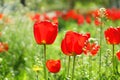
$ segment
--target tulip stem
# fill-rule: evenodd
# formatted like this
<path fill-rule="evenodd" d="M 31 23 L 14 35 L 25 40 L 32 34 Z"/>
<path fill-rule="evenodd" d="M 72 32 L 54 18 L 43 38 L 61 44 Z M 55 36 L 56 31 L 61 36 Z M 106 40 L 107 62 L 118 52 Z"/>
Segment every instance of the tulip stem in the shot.
<path fill-rule="evenodd" d="M 114 62 L 114 43 L 112 47 L 113 49 L 112 59 L 113 65 L 113 75 L 114 73 L 114 65 L 115 67 Z"/>
<path fill-rule="evenodd" d="M 54 75 L 54 80 L 57 80 L 57 76 L 55 72 Z"/>
<path fill-rule="evenodd" d="M 75 64 L 76 55 L 74 55 L 73 58 L 73 64 L 72 75 L 72 79 L 71 80 L 75 79 L 74 78 L 74 76 Z"/>
<path fill-rule="evenodd" d="M 69 73 L 70 67 L 70 62 L 71 60 L 69 55 L 68 62 L 68 70 L 67 77 L 69 77 Z"/>
<path fill-rule="evenodd" d="M 46 73 L 46 45 L 44 43 L 44 76 L 45 80 L 47 80 Z"/>
<path fill-rule="evenodd" d="M 91 59 L 92 61 L 91 57 L 92 58 L 90 54 L 89 55 L 89 80 L 91 79 L 92 73 L 91 74 L 92 68 L 92 62 Z"/>
<path fill-rule="evenodd" d="M 101 58 L 102 46 L 102 26 L 103 28 L 102 24 L 100 27 L 100 47 L 99 60 L 99 76 L 100 80 L 101 80 Z"/>
<path fill-rule="evenodd" d="M 113 43 L 113 53 L 112 57 L 113 61 L 113 76 L 115 74 L 119 74 L 118 69 L 118 63 L 114 54 L 115 49 L 115 45 Z"/>
<path fill-rule="evenodd" d="M 36 73 L 36 80 L 39 80 L 38 70 Z"/>
<path fill-rule="evenodd" d="M 84 65 L 83 61 L 84 61 L 83 55 L 81 55 L 81 67 L 82 69 L 81 73 L 81 77 L 84 77 L 85 75 Z"/>

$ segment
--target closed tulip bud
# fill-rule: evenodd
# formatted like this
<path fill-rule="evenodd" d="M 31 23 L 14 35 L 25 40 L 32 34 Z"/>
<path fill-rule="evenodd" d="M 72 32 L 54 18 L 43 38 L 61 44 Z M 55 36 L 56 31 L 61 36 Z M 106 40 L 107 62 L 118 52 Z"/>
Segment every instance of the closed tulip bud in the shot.
<path fill-rule="evenodd" d="M 54 42 L 58 32 L 58 25 L 56 24 L 54 24 L 48 21 L 41 21 L 43 22 L 38 21 L 36 23 L 35 21 L 34 28 L 34 36 L 37 43 L 38 44 L 40 45 L 45 44 L 52 44 Z"/>
<path fill-rule="evenodd" d="M 49 72 L 54 73 L 58 73 L 59 72 L 61 67 L 61 63 L 60 60 L 54 60 L 50 59 L 52 60 L 47 60 L 46 65 L 47 68 Z"/>

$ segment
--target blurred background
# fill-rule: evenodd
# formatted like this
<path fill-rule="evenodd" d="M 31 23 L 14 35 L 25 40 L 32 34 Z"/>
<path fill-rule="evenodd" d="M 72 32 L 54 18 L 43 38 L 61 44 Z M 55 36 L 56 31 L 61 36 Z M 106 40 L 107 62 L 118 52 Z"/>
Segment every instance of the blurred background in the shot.
<path fill-rule="evenodd" d="M 84 10 L 97 8 L 101 7 L 105 6 L 103 7 L 109 8 L 113 7 L 118 8 L 120 7 L 120 1 L 118 0 L 88 0 L 90 1 L 86 0 L 1 0 L 0 3 L 1 7 L 4 7 L 1 9 L 4 9 L 8 7 L 14 10 L 18 8 L 20 6 L 28 8 L 30 10 L 36 11 L 43 12 L 54 10 L 61 10 L 76 9 L 80 9 L 82 8 Z"/>

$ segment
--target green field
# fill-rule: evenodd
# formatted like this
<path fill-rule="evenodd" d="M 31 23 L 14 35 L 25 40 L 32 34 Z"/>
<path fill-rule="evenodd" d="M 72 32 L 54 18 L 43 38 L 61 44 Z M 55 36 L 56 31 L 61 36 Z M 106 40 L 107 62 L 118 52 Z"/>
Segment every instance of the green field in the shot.
<path fill-rule="evenodd" d="M 44 60 L 44 56 L 43 45 L 38 45 L 35 40 L 33 30 L 33 28 L 35 21 L 31 19 L 31 16 L 35 15 L 36 13 L 40 14 L 40 16 L 44 14 L 48 14 L 52 12 L 58 11 L 64 12 L 64 11 L 68 12 L 68 10 L 64 8 L 66 7 L 64 0 L 56 2 L 62 4 L 63 6 L 62 8 L 54 3 L 50 3 L 50 7 L 47 5 L 49 4 L 44 2 L 46 1 L 37 0 L 36 3 L 38 5 L 37 1 L 42 1 L 39 5 L 39 7 L 34 4 L 33 6 L 31 5 L 36 2 L 31 0 L 26 4 L 29 5 L 25 7 L 16 1 L 12 0 L 11 1 L 5 0 L 5 3 L 6 7 L 4 6 L 0 8 L 0 14 L 3 14 L 3 16 L 0 20 L 0 31 L 2 34 L 0 37 L 0 42 L 4 42 L 8 44 L 9 48 L 8 51 L 0 52 L 0 80 L 45 80 L 44 77 L 44 66 L 43 68 Z M 63 53 L 61 49 L 61 43 L 66 33 L 66 32 L 70 30 L 75 32 L 84 34 L 88 32 L 89 32 L 91 36 L 90 39 L 100 45 L 100 49 L 99 50 L 95 56 L 90 56 L 83 53 L 79 55 L 76 56 L 76 60 L 74 74 L 74 80 L 120 80 L 120 62 L 116 56 L 116 52 L 120 49 L 120 44 L 114 45 L 114 59 L 115 57 L 114 63 L 116 63 L 115 67 L 116 73 L 113 73 L 113 45 L 109 44 L 107 44 L 107 42 L 105 38 L 104 31 L 108 29 L 110 26 L 115 27 L 119 27 L 120 25 L 120 18 L 119 16 L 117 20 L 112 20 L 107 18 L 103 19 L 103 24 L 98 26 L 97 27 L 94 23 L 95 18 L 91 15 L 91 22 L 89 25 L 85 20 L 86 14 L 90 11 L 95 10 L 100 8 L 100 7 L 96 5 L 99 3 L 101 7 L 100 1 L 91 3 L 87 6 L 88 5 L 82 5 L 82 3 L 78 4 L 79 0 L 78 0 L 74 9 L 75 11 L 80 10 L 80 14 L 84 17 L 84 23 L 78 24 L 77 21 L 71 18 L 68 20 L 64 20 L 61 16 L 57 17 L 58 21 L 58 33 L 56 38 L 53 44 L 49 45 L 47 45 L 46 50 L 46 56 L 47 60 L 52 59 L 56 59 L 54 60 L 60 59 L 61 61 L 61 68 L 59 72 L 57 74 L 51 73 L 47 70 L 47 76 L 48 80 L 71 80 L 72 75 L 73 63 L 73 56 L 70 57 L 70 63 L 68 67 L 68 63 L 69 56 L 68 56 L 64 54 Z M 91 5 L 95 7 L 95 9 L 90 10 L 89 5 L 91 6 Z M 46 9 L 42 11 L 41 3 L 45 8 Z M 100 61 L 101 63 L 101 71 L 99 71 Z M 117 9 L 119 13 L 117 14 L 120 15 L 120 9 Z M 101 62 L 100 59 L 100 50 L 101 48 Z M 100 43 L 100 35 L 102 36 L 101 39 L 101 46 Z M 69 67 L 69 77 L 68 74 L 68 69 Z M 57 6 L 58 10 L 54 7 Z M 107 1 L 105 5 L 109 5 L 107 3 Z M 102 30 L 101 32 L 101 28 L 102 26 Z M 86 9 L 89 8 L 89 10 Z"/>

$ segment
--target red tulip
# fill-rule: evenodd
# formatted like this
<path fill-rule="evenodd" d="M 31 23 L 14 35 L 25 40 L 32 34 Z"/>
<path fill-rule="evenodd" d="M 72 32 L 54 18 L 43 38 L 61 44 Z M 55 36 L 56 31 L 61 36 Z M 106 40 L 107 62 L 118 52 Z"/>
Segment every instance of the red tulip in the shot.
<path fill-rule="evenodd" d="M 120 59 L 120 49 L 116 54 L 116 55 L 119 61 Z"/>
<path fill-rule="evenodd" d="M 96 18 L 95 17 L 94 23 L 97 27 L 98 26 L 101 24 L 100 20 L 99 20 Z"/>
<path fill-rule="evenodd" d="M 107 9 L 107 17 L 112 20 L 114 21 L 115 20 L 120 20 L 120 10 L 113 8 L 111 9 Z"/>
<path fill-rule="evenodd" d="M 0 13 L 0 21 L 3 17 L 3 14 Z"/>
<path fill-rule="evenodd" d="M 83 50 L 85 54 L 89 53 L 94 56 L 95 55 L 96 55 L 100 47 L 98 44 L 94 43 L 90 44 L 92 43 L 87 43 L 86 47 L 83 49 Z"/>
<path fill-rule="evenodd" d="M 34 21 L 39 21 L 40 19 L 40 15 L 41 14 L 38 13 L 34 14 L 34 16 L 31 16 L 31 19 Z"/>
<path fill-rule="evenodd" d="M 53 18 L 52 16 L 52 22 L 56 24 L 58 24 L 58 17 L 54 16 Z"/>
<path fill-rule="evenodd" d="M 9 48 L 7 43 L 0 42 L 0 52 L 3 52 L 8 51 Z"/>
<path fill-rule="evenodd" d="M 82 53 L 83 49 L 83 48 L 85 45 L 85 44 L 90 36 L 89 34 L 84 35 L 82 34 L 77 33 L 72 31 L 68 31 L 65 36 L 65 37 L 62 41 L 61 45 L 61 49 L 65 55 L 73 56 L 74 55 L 78 55 Z"/>
<path fill-rule="evenodd" d="M 86 16 L 86 21 L 89 25 L 91 23 L 91 19 L 90 16 Z"/>
<path fill-rule="evenodd" d="M 67 20 L 70 19 L 76 20 L 78 15 L 75 11 L 76 10 L 69 10 L 64 16 L 63 14 L 63 19 Z"/>
<path fill-rule="evenodd" d="M 3 43 L 4 49 L 6 51 L 8 51 L 9 48 L 7 43 Z"/>
<path fill-rule="evenodd" d="M 49 71 L 49 72 L 54 73 L 55 73 L 59 72 L 61 67 L 61 63 L 60 60 L 49 60 L 46 62 L 46 66 Z"/>
<path fill-rule="evenodd" d="M 43 20 L 50 20 L 50 16 L 49 18 L 48 14 L 44 13 L 43 16 Z"/>
<path fill-rule="evenodd" d="M 94 16 L 92 17 L 96 17 L 94 18 L 101 16 L 99 14 L 99 10 L 98 9 L 94 11 L 93 11 L 92 15 Z"/>
<path fill-rule="evenodd" d="M 84 23 L 84 17 L 82 15 L 78 15 L 77 17 L 77 21 L 78 25 L 80 25 Z"/>
<path fill-rule="evenodd" d="M 112 9 L 108 9 L 106 10 L 107 14 L 107 18 L 113 20 L 113 10 Z"/>
<path fill-rule="evenodd" d="M 100 8 L 99 10 L 95 10 L 93 13 L 93 15 L 95 18 L 98 17 L 103 18 L 101 17 L 106 17 L 107 13 L 106 9 L 104 8 Z"/>
<path fill-rule="evenodd" d="M 60 11 L 55 11 L 56 16 L 60 16 L 64 13 Z"/>
<path fill-rule="evenodd" d="M 104 32 L 106 40 L 108 44 L 120 44 L 120 28 L 115 28 L 111 27 L 109 28 Z"/>
<path fill-rule="evenodd" d="M 52 44 L 54 41 L 57 35 L 58 31 L 58 25 L 56 24 L 54 24 L 48 21 L 41 21 L 43 22 L 38 21 L 36 23 L 35 21 L 34 28 L 34 36 L 37 43 L 37 44 L 41 44 L 39 45 L 44 44 Z"/>
<path fill-rule="evenodd" d="M 0 52 L 3 52 L 4 51 L 4 47 L 2 43 L 0 41 Z"/>
<path fill-rule="evenodd" d="M 39 20 L 43 21 L 48 20 L 54 23 L 54 24 L 58 24 L 58 17 L 56 13 L 55 12 L 51 12 L 46 14 L 45 12 L 42 16 L 41 14 L 41 19 Z"/>

